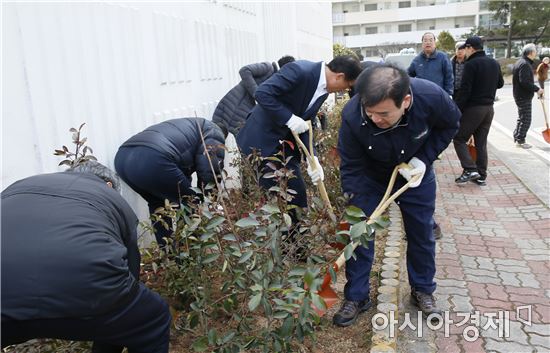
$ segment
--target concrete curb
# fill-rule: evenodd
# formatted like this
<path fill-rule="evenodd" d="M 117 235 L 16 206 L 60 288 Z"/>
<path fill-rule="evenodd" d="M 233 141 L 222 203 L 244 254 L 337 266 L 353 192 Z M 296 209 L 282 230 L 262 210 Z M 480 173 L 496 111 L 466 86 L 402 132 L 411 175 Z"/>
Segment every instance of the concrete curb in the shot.
<path fill-rule="evenodd" d="M 378 289 L 377 302 L 377 314 L 372 318 L 376 317 L 376 326 L 373 324 L 373 329 L 371 353 L 388 353 L 397 351 L 397 340 L 396 331 L 391 329 L 393 324 L 391 314 L 392 312 L 395 318 L 398 314 L 400 278 L 400 265 L 403 247 L 401 214 L 396 204 L 392 204 L 389 209 L 389 213 L 392 223 L 388 229 L 388 235 L 382 260 L 381 285 Z"/>

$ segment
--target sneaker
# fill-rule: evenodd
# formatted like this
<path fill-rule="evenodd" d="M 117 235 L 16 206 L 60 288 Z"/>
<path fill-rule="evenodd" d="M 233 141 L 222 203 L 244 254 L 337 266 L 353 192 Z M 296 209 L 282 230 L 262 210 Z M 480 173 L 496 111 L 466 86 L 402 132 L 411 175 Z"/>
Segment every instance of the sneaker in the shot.
<path fill-rule="evenodd" d="M 525 143 L 516 142 L 516 147 L 525 149 L 529 149 L 532 148 L 532 145 L 524 142 Z"/>
<path fill-rule="evenodd" d="M 466 183 L 466 182 L 476 180 L 480 178 L 481 177 L 479 173 L 476 171 L 464 171 L 461 176 L 455 179 L 455 182 L 459 184 Z"/>
<path fill-rule="evenodd" d="M 435 225 L 433 229 L 434 237 L 437 240 L 442 238 L 442 232 L 440 227 L 436 222 Z"/>
<path fill-rule="evenodd" d="M 422 312 L 426 317 L 432 314 L 437 314 L 442 315 L 441 309 L 437 308 L 436 303 L 435 297 L 431 294 L 415 291 L 414 288 L 411 292 L 411 300 Z M 432 317 L 432 321 L 439 318 L 436 317 Z"/>
<path fill-rule="evenodd" d="M 333 324 L 340 327 L 346 327 L 352 325 L 356 321 L 359 314 L 367 310 L 371 307 L 372 303 L 370 300 L 358 301 L 354 301 L 344 300 L 341 307 L 338 311 L 333 317 Z"/>
<path fill-rule="evenodd" d="M 472 181 L 473 183 L 478 185 L 481 186 L 485 186 L 487 185 L 486 180 L 486 178 L 480 177 L 479 179 L 473 180 Z"/>

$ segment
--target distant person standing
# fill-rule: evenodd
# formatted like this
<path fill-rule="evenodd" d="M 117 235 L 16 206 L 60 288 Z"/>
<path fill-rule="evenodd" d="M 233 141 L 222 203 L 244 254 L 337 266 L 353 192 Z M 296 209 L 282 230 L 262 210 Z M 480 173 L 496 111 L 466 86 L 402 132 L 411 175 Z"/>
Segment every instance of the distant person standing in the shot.
<path fill-rule="evenodd" d="M 541 89 L 544 89 L 544 83 L 547 79 L 548 78 L 548 74 L 550 59 L 549 57 L 544 57 L 541 62 L 538 66 L 536 70 L 537 78 Z"/>
<path fill-rule="evenodd" d="M 247 116 L 252 110 L 256 104 L 254 96 L 259 85 L 265 81 L 278 71 L 286 64 L 295 61 L 294 57 L 290 56 L 283 56 L 276 62 L 264 62 L 251 64 L 243 66 L 239 71 L 241 81 L 228 92 L 219 102 L 213 114 L 212 121 L 217 124 L 225 126 L 229 132 L 236 137 L 240 129 L 245 124 Z"/>
<path fill-rule="evenodd" d="M 494 105 L 496 90 L 502 87 L 504 82 L 499 64 L 492 58 L 486 56 L 481 38 L 477 36 L 471 36 L 465 42 L 465 54 L 467 58 L 461 80 L 460 94 L 454 99 L 462 113 L 459 130 L 453 140 L 454 147 L 464 172 L 455 181 L 458 185 L 470 181 L 482 186 L 486 185 L 488 159 L 487 152 L 487 138 L 494 115 Z M 468 150 L 467 142 L 472 135 L 474 136 L 477 159 L 473 161 Z"/>
<path fill-rule="evenodd" d="M 465 42 L 457 42 L 455 46 L 455 54 L 451 60 L 453 70 L 454 80 L 454 85 L 453 98 L 455 101 L 457 100 L 463 74 L 466 56 L 465 58 Z"/>
<path fill-rule="evenodd" d="M 518 108 L 518 115 L 517 124 L 513 134 L 514 140 L 517 147 L 528 149 L 533 146 L 525 142 L 526 136 L 531 124 L 532 116 L 532 99 L 535 92 L 542 96 L 544 92 L 543 88 L 540 88 L 534 84 L 533 61 L 536 56 L 536 46 L 532 42 L 523 47 L 522 56 L 515 64 L 513 68 L 513 94 L 515 102 Z"/>
<path fill-rule="evenodd" d="M 446 91 L 449 95 L 453 95 L 454 85 L 452 66 L 449 59 L 446 54 L 436 49 L 436 39 L 434 34 L 430 32 L 426 32 L 422 37 L 422 52 L 415 57 L 411 63 L 407 71 L 409 76 L 425 79 L 435 83 Z"/>
<path fill-rule="evenodd" d="M 422 52 L 415 57 L 408 68 L 407 72 L 410 77 L 415 77 L 425 79 L 434 83 L 440 87 L 451 96 L 454 94 L 454 83 L 452 66 L 450 61 L 446 54 L 436 50 L 436 39 L 434 34 L 430 32 L 426 32 L 422 37 Z M 442 237 L 441 228 L 434 219 L 434 232 L 436 240 Z"/>

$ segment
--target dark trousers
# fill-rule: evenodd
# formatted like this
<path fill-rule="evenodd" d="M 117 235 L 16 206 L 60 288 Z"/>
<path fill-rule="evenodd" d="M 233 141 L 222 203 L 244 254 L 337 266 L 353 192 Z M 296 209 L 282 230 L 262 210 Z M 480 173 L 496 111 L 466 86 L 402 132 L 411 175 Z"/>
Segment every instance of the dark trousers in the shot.
<path fill-rule="evenodd" d="M 486 178 L 487 174 L 488 159 L 487 146 L 487 139 L 493 118 L 494 114 L 494 110 L 492 105 L 488 106 L 475 106 L 466 108 L 462 115 L 460 122 L 460 127 L 456 135 L 453 140 L 454 147 L 462 167 L 466 171 L 478 171 L 482 178 Z M 471 157 L 468 150 L 467 142 L 472 135 L 474 136 L 477 155 L 475 163 Z"/>
<path fill-rule="evenodd" d="M 525 143 L 526 135 L 530 127 L 532 119 L 532 98 L 527 99 L 515 100 L 518 110 L 518 117 L 516 127 L 513 134 L 514 141 L 520 143 Z"/>
<path fill-rule="evenodd" d="M 407 266 L 410 286 L 417 291 L 431 294 L 435 291 L 436 285 L 434 277 L 436 271 L 435 262 L 435 239 L 433 233 L 433 216 L 435 208 L 436 187 L 435 174 L 429 166 L 422 184 L 416 188 L 409 189 L 397 199 L 401 212 L 407 239 Z M 369 278 L 374 256 L 374 240 L 369 243 L 369 248 L 360 246 L 355 249 L 356 259 L 352 258 L 346 262 L 346 275 L 347 281 L 344 291 L 346 300 L 359 301 L 369 298 L 370 283 Z M 372 213 L 382 198 L 386 187 L 366 178 L 364 192 L 367 196 L 367 206 L 363 210 L 368 216 Z M 397 190 L 403 183 L 398 181 L 393 191 Z"/>
<path fill-rule="evenodd" d="M 150 214 L 154 212 L 157 208 L 164 207 L 165 199 L 179 204 L 181 196 L 194 194 L 190 188 L 191 184 L 190 178 L 187 177 L 174 161 L 164 154 L 151 148 L 139 146 L 121 147 L 118 151 L 115 158 L 115 168 L 119 176 L 136 192 L 147 201 Z M 163 238 L 169 238 L 173 231 L 164 227 L 161 222 L 156 222 L 153 226 L 155 230 L 155 236 L 158 244 L 162 246 L 166 243 Z M 171 219 L 166 219 L 167 224 L 171 226 Z"/>
<path fill-rule="evenodd" d="M 87 318 L 43 319 L 20 321 L 9 320 L 2 316 L 1 332 L 2 336 L 2 348 L 9 345 L 21 343 L 34 338 L 51 338 L 78 341 L 94 341 L 92 353 L 121 353 L 124 347 L 128 348 L 129 353 L 167 353 L 169 349 L 169 338 L 171 317 L 168 306 L 159 295 L 140 284 L 137 294 L 128 304 L 121 308 L 99 316 L 91 316 Z"/>

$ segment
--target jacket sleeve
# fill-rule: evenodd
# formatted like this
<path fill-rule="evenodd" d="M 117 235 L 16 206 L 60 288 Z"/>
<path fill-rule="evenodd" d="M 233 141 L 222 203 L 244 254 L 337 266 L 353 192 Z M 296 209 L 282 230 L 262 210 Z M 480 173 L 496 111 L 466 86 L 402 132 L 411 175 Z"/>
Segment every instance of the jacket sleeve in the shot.
<path fill-rule="evenodd" d="M 442 93 L 439 97 L 439 103 L 434 101 L 430 114 L 432 114 L 430 120 L 432 125 L 430 134 L 422 147 L 415 156 L 423 161 L 427 165 L 431 165 L 437 158 L 447 147 L 458 131 L 461 114 L 457 106 L 448 95 Z"/>
<path fill-rule="evenodd" d="M 263 76 L 273 72 L 273 67 L 270 63 L 265 62 L 261 63 L 257 63 L 244 66 L 239 70 L 239 74 L 241 78 L 242 83 L 250 96 L 254 97 L 255 94 L 258 87 L 255 78 Z"/>
<path fill-rule="evenodd" d="M 342 115 L 342 124 L 339 131 L 338 146 L 338 150 L 340 157 L 340 166 L 341 184 L 343 192 L 351 196 L 350 204 L 360 208 L 368 215 L 367 205 L 368 199 L 365 180 L 366 160 L 360 143 L 354 135 L 354 130 L 350 125 L 349 121 Z"/>
<path fill-rule="evenodd" d="M 460 94 L 456 97 L 455 97 L 458 108 L 462 111 L 464 110 L 466 104 L 469 100 L 471 95 L 472 87 L 475 75 L 473 71 L 473 67 L 469 61 L 464 66 L 461 82 L 460 89 Z"/>
<path fill-rule="evenodd" d="M 536 92 L 539 90 L 539 87 L 534 84 L 533 81 L 533 73 L 531 67 L 531 66 L 526 63 L 525 64 L 520 66 L 519 68 L 518 79 L 520 87 L 522 87 L 525 91 L 529 91 Z"/>
<path fill-rule="evenodd" d="M 503 77 L 502 72 L 500 69 L 500 64 L 499 66 L 497 62 L 498 68 L 498 74 L 499 76 L 498 80 L 497 89 L 499 89 L 503 87 L 504 85 L 504 81 Z"/>
<path fill-rule="evenodd" d="M 140 272 L 140 262 L 141 260 L 140 253 L 137 241 L 137 231 L 138 219 L 131 207 L 121 198 L 120 202 L 116 205 L 119 212 L 118 216 L 119 228 L 122 234 L 120 235 L 127 250 L 127 258 L 129 270 L 135 279 L 138 280 Z"/>
<path fill-rule="evenodd" d="M 285 105 L 281 103 L 278 97 L 290 92 L 296 84 L 305 79 L 304 74 L 297 64 L 290 63 L 286 65 L 279 71 L 258 87 L 255 97 L 257 102 L 270 116 L 278 125 L 283 126 L 289 120 L 293 113 Z"/>
<path fill-rule="evenodd" d="M 452 95 L 454 90 L 454 78 L 452 66 L 450 62 L 450 61 L 444 53 L 444 74 L 445 82 L 444 80 L 445 91 L 450 95 Z"/>
<path fill-rule="evenodd" d="M 411 77 L 416 77 L 416 58 L 414 58 L 411 63 L 407 70 L 408 75 Z"/>

